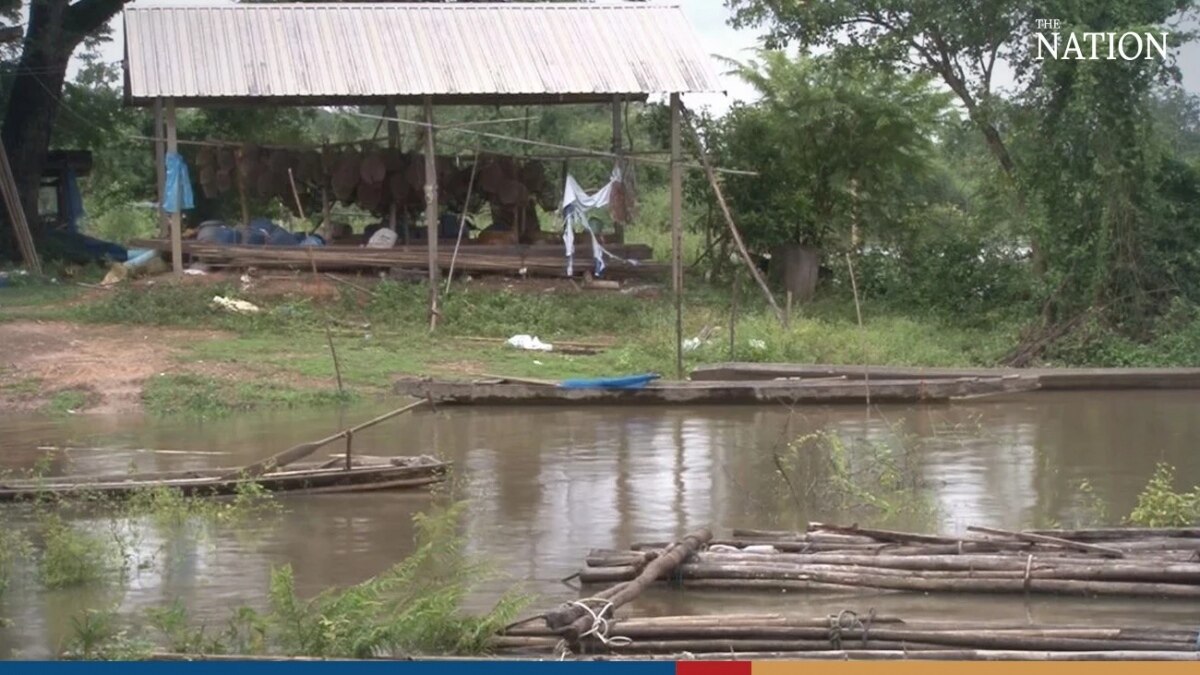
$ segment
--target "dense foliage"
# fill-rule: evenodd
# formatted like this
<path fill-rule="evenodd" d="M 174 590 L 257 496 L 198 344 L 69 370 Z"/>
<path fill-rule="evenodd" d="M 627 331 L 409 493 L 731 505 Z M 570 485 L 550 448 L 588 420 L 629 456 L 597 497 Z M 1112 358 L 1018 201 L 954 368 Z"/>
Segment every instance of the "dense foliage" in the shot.
<path fill-rule="evenodd" d="M 721 165 L 758 171 L 758 176 L 726 175 L 725 194 L 752 250 L 764 255 L 787 243 L 811 246 L 822 254 L 822 292 L 837 294 L 848 289 L 846 252 L 854 253 L 860 291 L 901 311 L 974 317 L 979 323 L 1023 317 L 1036 356 L 1086 362 L 1153 361 L 1137 345 L 1171 342 L 1174 358 L 1189 351 L 1167 338 L 1200 331 L 1192 320 L 1200 303 L 1200 260 L 1200 102 L 1181 88 L 1173 50 L 1166 60 L 1037 60 L 1034 51 L 1035 19 L 1059 18 L 1063 37 L 1090 31 L 1168 32 L 1172 50 L 1191 37 L 1177 29 L 1193 15 L 1192 0 L 916 3 L 909 0 L 727 0 L 734 26 L 764 29 L 763 49 L 747 61 L 725 64 L 754 87 L 759 97 L 717 117 L 702 111 L 692 118 L 706 151 Z M 97 165 L 84 190 L 93 232 L 119 241 L 154 231 L 152 155 L 136 137 L 151 134 L 147 113 L 121 104 L 120 75 L 116 66 L 91 57 L 65 87 L 51 145 L 93 149 Z M 243 108 L 181 112 L 181 134 L 186 137 L 285 142 L 345 141 L 383 135 L 378 121 L 348 114 L 373 110 Z M 605 150 L 611 142 L 611 109 L 601 105 L 528 108 L 451 108 L 438 111 L 442 121 L 509 119 L 489 131 Z M 686 174 L 688 253 L 721 279 L 731 272 L 723 222 L 703 173 Z M 639 163 L 636 174 L 642 209 L 631 236 L 663 248 L 667 211 L 665 167 Z M 666 107 L 653 101 L 627 106 L 625 146 L 638 152 L 667 147 Z M 587 186 L 602 185 L 612 166 L 605 160 L 572 159 L 564 166 Z M 439 136 L 445 150 L 470 155 L 478 139 L 452 130 Z M 484 149 L 521 154 L 537 151 L 489 139 Z M 202 204 L 210 215 L 230 215 L 230 204 Z M 409 148 L 417 137 L 412 127 L 401 126 L 401 143 Z M 281 213 L 280 204 L 253 204 L 255 213 Z M 99 30 L 82 43 L 85 54 L 104 34 Z M 0 58 L 19 59 L 21 51 L 9 44 Z M 688 150 L 699 148 L 685 133 Z"/>

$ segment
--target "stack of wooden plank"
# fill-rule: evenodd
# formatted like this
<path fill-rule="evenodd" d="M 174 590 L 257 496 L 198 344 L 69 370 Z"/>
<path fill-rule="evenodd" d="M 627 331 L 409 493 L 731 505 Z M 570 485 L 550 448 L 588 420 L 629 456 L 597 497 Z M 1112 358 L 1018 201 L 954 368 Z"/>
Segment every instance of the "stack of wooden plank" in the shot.
<path fill-rule="evenodd" d="M 423 244 L 380 249 L 351 246 L 331 246 L 313 247 L 225 245 L 188 241 L 183 243 L 183 252 L 212 266 L 311 269 L 314 265 L 321 271 L 339 270 L 404 268 L 423 269 L 428 268 L 428 251 Z M 562 246 L 555 245 L 517 245 L 503 246 L 465 245 L 458 251 L 454 269 L 469 272 L 488 272 L 517 275 L 546 276 L 565 276 L 566 260 Z M 615 260 L 606 267 L 604 275 L 609 278 L 648 277 L 663 276 L 667 268 L 664 264 L 644 261 L 633 264 Z M 650 248 L 640 245 L 613 245 L 606 248 L 615 255 L 632 260 L 650 258 Z M 592 254 L 590 245 L 580 245 L 575 252 L 576 267 L 579 272 L 589 268 Z M 438 248 L 439 266 L 448 270 L 454 253 L 453 242 Z M 132 245 L 166 251 L 170 245 L 166 240 L 136 240 Z"/>

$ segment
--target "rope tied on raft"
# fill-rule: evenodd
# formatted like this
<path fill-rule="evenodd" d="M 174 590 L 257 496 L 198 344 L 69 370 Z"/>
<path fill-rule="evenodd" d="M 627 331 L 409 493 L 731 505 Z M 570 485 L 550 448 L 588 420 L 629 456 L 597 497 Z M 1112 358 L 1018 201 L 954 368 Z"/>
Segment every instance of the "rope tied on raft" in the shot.
<path fill-rule="evenodd" d="M 829 639 L 833 650 L 842 650 L 841 639 L 843 630 L 859 630 L 864 632 L 863 640 L 866 641 L 866 630 L 862 621 L 858 618 L 858 614 L 851 610 L 844 609 L 836 615 L 830 615 L 830 635 Z M 873 609 L 871 619 L 873 620 Z"/>
<path fill-rule="evenodd" d="M 603 646 L 626 646 L 633 642 L 631 638 L 624 636 L 608 637 L 611 624 L 606 615 L 614 609 L 614 603 L 601 598 L 588 598 L 568 603 L 583 610 L 592 622 L 590 627 L 579 635 L 580 640 L 593 635 Z M 586 603 L 604 603 L 598 611 L 594 610 Z M 565 641 L 562 642 L 565 648 Z"/>
<path fill-rule="evenodd" d="M 1024 589 L 1027 594 L 1030 589 L 1032 578 L 1032 571 L 1033 555 L 1028 553 L 1025 569 L 1024 582 Z"/>

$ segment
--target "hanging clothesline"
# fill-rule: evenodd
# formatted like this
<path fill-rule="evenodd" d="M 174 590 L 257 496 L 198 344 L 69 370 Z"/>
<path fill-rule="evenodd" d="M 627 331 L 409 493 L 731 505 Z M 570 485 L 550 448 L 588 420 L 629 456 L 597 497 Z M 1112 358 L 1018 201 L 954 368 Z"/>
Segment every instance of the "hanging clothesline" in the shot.
<path fill-rule="evenodd" d="M 624 159 L 634 162 L 670 166 L 671 161 L 638 155 L 627 155 L 529 139 L 464 128 L 458 128 L 448 125 L 429 124 L 400 118 L 380 116 L 354 112 L 346 112 L 350 115 L 370 119 L 381 119 L 419 127 L 430 127 L 436 130 L 451 131 L 479 136 L 485 138 L 557 150 L 580 153 L 587 156 L 612 159 Z M 717 173 L 738 175 L 757 176 L 757 172 L 732 169 L 714 168 Z M 702 165 L 689 162 L 680 162 L 683 167 L 698 170 L 705 170 Z"/>

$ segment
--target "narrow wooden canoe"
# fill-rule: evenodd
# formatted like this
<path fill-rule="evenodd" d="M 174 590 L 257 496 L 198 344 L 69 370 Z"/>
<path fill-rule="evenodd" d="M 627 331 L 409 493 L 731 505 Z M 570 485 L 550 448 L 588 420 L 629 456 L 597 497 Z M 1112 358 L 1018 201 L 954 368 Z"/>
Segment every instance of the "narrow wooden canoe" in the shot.
<path fill-rule="evenodd" d="M 235 494 L 243 483 L 256 483 L 267 491 L 305 494 L 409 489 L 422 487 L 444 480 L 450 464 L 428 457 L 355 457 L 347 470 L 343 456 L 325 462 L 289 465 L 254 479 L 222 478 L 237 470 L 228 468 L 125 475 L 87 476 L 62 476 L 0 481 L 0 501 L 14 501 L 39 498 L 102 497 L 125 497 L 141 490 L 163 487 L 175 488 L 190 496 L 213 496 Z"/>
<path fill-rule="evenodd" d="M 1200 389 L 1200 368 L 950 368 L 928 367 L 852 366 L 814 364 L 768 363 L 726 363 L 699 367 L 690 373 L 692 381 L 723 382 L 767 381 L 785 378 L 799 379 L 841 377 L 850 380 L 860 380 L 867 376 L 873 380 L 939 380 L 969 378 L 985 379 L 1014 376 L 1036 378 L 1042 391 L 1162 389 Z"/>
<path fill-rule="evenodd" d="M 566 388 L 548 382 L 496 379 L 465 381 L 434 380 L 426 378 L 402 378 L 394 384 L 396 394 L 431 400 L 435 403 L 493 405 L 510 404 L 611 405 L 785 404 L 863 403 L 869 397 L 872 402 L 935 402 L 961 398 L 1027 391 L 1038 388 L 1035 378 L 1007 377 L 1003 378 L 967 378 L 930 381 L 850 381 L 846 380 L 813 382 L 782 381 L 702 382 L 652 382 L 638 389 Z"/>

